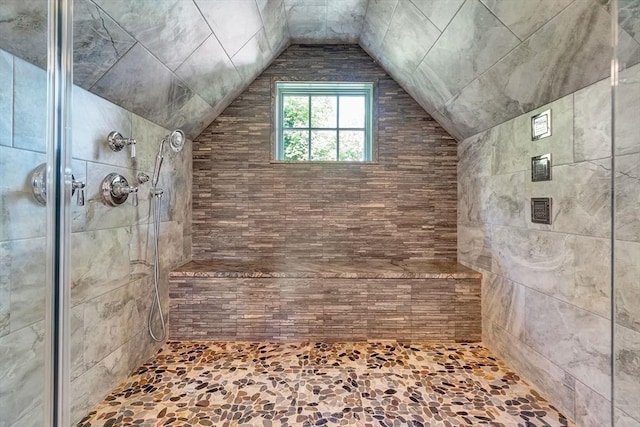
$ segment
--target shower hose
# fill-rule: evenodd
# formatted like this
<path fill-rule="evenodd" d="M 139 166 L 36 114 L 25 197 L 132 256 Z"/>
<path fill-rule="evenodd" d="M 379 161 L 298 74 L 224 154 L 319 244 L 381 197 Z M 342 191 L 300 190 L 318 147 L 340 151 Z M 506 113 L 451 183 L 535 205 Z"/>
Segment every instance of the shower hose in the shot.
<path fill-rule="evenodd" d="M 166 327 L 159 294 L 160 265 L 159 254 L 159 244 L 160 222 L 161 209 L 162 191 L 160 190 L 153 189 L 152 194 L 152 204 L 154 235 L 154 285 L 151 308 L 150 308 L 148 320 L 148 330 L 151 337 L 154 341 L 159 342 L 163 341 L 166 336 Z M 161 333 L 158 337 L 154 332 L 152 327 L 154 314 L 156 310 L 158 311 L 161 327 Z"/>

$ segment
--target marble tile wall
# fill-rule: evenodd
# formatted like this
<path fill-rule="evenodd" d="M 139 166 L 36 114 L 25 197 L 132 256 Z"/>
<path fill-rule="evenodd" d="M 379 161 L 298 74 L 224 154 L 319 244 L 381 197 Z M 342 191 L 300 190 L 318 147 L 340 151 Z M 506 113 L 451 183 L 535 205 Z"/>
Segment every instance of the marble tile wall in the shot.
<path fill-rule="evenodd" d="M 462 141 L 458 149 L 458 261 L 483 273 L 483 341 L 540 390 L 580 426 L 606 426 L 610 423 L 611 377 L 610 325 L 611 313 L 610 261 L 611 193 L 611 109 L 609 80 L 603 80 Z M 616 277 L 617 328 L 616 417 L 622 425 L 637 425 L 640 421 L 637 403 L 640 399 L 637 362 L 640 357 L 640 294 L 637 278 L 640 273 L 639 193 L 640 144 L 637 128 L 637 113 L 640 100 L 640 65 L 624 71 L 620 77 L 625 86 L 618 94 L 616 138 L 617 163 L 616 168 Z M 551 225 L 535 224 L 530 221 L 530 197 L 553 196 L 553 220 Z M 530 116 L 548 108 L 552 110 L 553 136 L 535 142 L 530 139 Z M 552 153 L 552 181 L 531 183 L 530 157 Z"/>
<path fill-rule="evenodd" d="M 146 323 L 151 301 L 153 254 L 151 217 L 147 183 L 140 189 L 140 202 L 137 208 L 128 203 L 116 208 L 104 206 L 99 190 L 101 181 L 108 172 L 120 172 L 132 182 L 137 171 L 151 175 L 159 143 L 168 130 L 74 85 L 73 93 L 72 166 L 75 178 L 86 182 L 86 206 L 73 206 L 71 322 L 72 334 L 72 418 L 78 420 L 115 385 L 152 353 L 156 346 L 148 336 Z M 45 208 L 36 203 L 31 193 L 29 178 L 31 171 L 46 160 L 44 137 L 45 126 L 46 72 L 4 51 L 0 51 L 1 125 L 4 129 L 0 143 L 0 351 L 0 426 L 42 425 L 41 416 L 43 381 L 44 312 L 45 248 Z M 168 306 L 168 290 L 165 272 L 191 258 L 191 147 L 190 142 L 181 153 L 166 154 L 159 185 L 164 188 L 160 241 L 163 276 L 161 295 L 165 311 Z M 126 152 L 113 153 L 106 145 L 106 136 L 112 129 L 137 139 L 138 157 L 132 161 Z"/>

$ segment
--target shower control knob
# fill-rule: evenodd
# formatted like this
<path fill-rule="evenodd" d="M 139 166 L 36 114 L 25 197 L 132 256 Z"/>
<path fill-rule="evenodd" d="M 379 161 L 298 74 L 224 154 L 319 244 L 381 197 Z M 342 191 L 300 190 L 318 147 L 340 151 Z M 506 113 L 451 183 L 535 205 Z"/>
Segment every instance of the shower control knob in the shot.
<path fill-rule="evenodd" d="M 125 146 L 129 145 L 131 148 L 131 158 L 136 158 L 136 145 L 137 141 L 132 138 L 127 138 L 123 137 L 118 131 L 113 131 L 108 134 L 107 141 L 109 146 L 113 151 L 117 152 L 122 150 Z"/>
<path fill-rule="evenodd" d="M 125 177 L 116 173 L 112 173 L 107 175 L 103 181 L 101 186 L 104 200 L 107 205 L 112 206 L 117 206 L 123 204 L 127 199 L 130 193 L 132 196 L 132 204 L 137 207 L 138 203 L 138 186 L 129 186 L 129 184 Z"/>
<path fill-rule="evenodd" d="M 77 189 L 77 201 L 76 201 L 78 206 L 84 206 L 85 204 L 85 183 L 81 181 L 76 181 L 74 178 L 72 181 L 72 194 L 76 192 Z"/>

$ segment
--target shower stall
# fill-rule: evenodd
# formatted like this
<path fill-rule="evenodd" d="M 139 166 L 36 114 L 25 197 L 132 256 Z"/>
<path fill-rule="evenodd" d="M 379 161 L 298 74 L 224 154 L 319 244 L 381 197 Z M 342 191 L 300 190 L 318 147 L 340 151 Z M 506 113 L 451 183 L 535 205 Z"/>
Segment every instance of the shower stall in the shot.
<path fill-rule="evenodd" d="M 128 51 L 136 48 L 136 41 L 90 0 L 2 0 L 0 18 L 0 427 L 67 426 L 77 422 L 122 379 L 155 352 L 167 337 L 163 331 L 168 301 L 168 270 L 191 259 L 191 144 L 185 142 L 191 135 L 154 123 L 133 112 L 136 102 L 124 100 L 118 105 L 96 95 L 90 89 L 100 85 L 100 78 Z M 609 393 L 582 396 L 601 416 L 593 425 L 639 426 L 638 389 L 640 350 L 640 133 L 637 126 L 640 108 L 640 65 L 630 66 L 616 57 L 612 62 L 611 90 L 602 100 L 601 122 L 594 130 L 612 135 L 612 146 L 594 146 L 598 159 L 612 160 L 597 165 L 611 171 L 611 211 L 610 280 L 604 292 L 611 302 L 603 321 L 610 322 L 610 352 L 601 362 L 611 368 Z M 637 17 L 640 13 L 640 2 L 620 0 L 609 3 L 615 35 L 618 26 L 640 41 Z M 114 151 L 109 143 L 116 131 L 122 139 L 122 150 Z M 106 203 L 107 192 L 118 202 Z M 92 56 L 106 51 L 98 60 Z"/>

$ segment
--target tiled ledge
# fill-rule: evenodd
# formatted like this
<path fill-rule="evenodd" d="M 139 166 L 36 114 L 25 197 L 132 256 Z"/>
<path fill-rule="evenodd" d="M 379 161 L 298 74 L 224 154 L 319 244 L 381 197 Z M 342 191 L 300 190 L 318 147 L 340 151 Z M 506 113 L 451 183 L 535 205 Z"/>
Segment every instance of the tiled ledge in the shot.
<path fill-rule="evenodd" d="M 223 278 L 331 278 L 354 279 L 481 279 L 481 274 L 460 264 L 449 262 L 438 263 L 434 262 L 408 261 L 399 262 L 373 259 L 341 261 L 333 260 L 281 260 L 263 258 L 255 261 L 221 260 L 200 260 L 187 263 L 173 270 L 170 274 L 171 278 L 186 277 Z"/>

